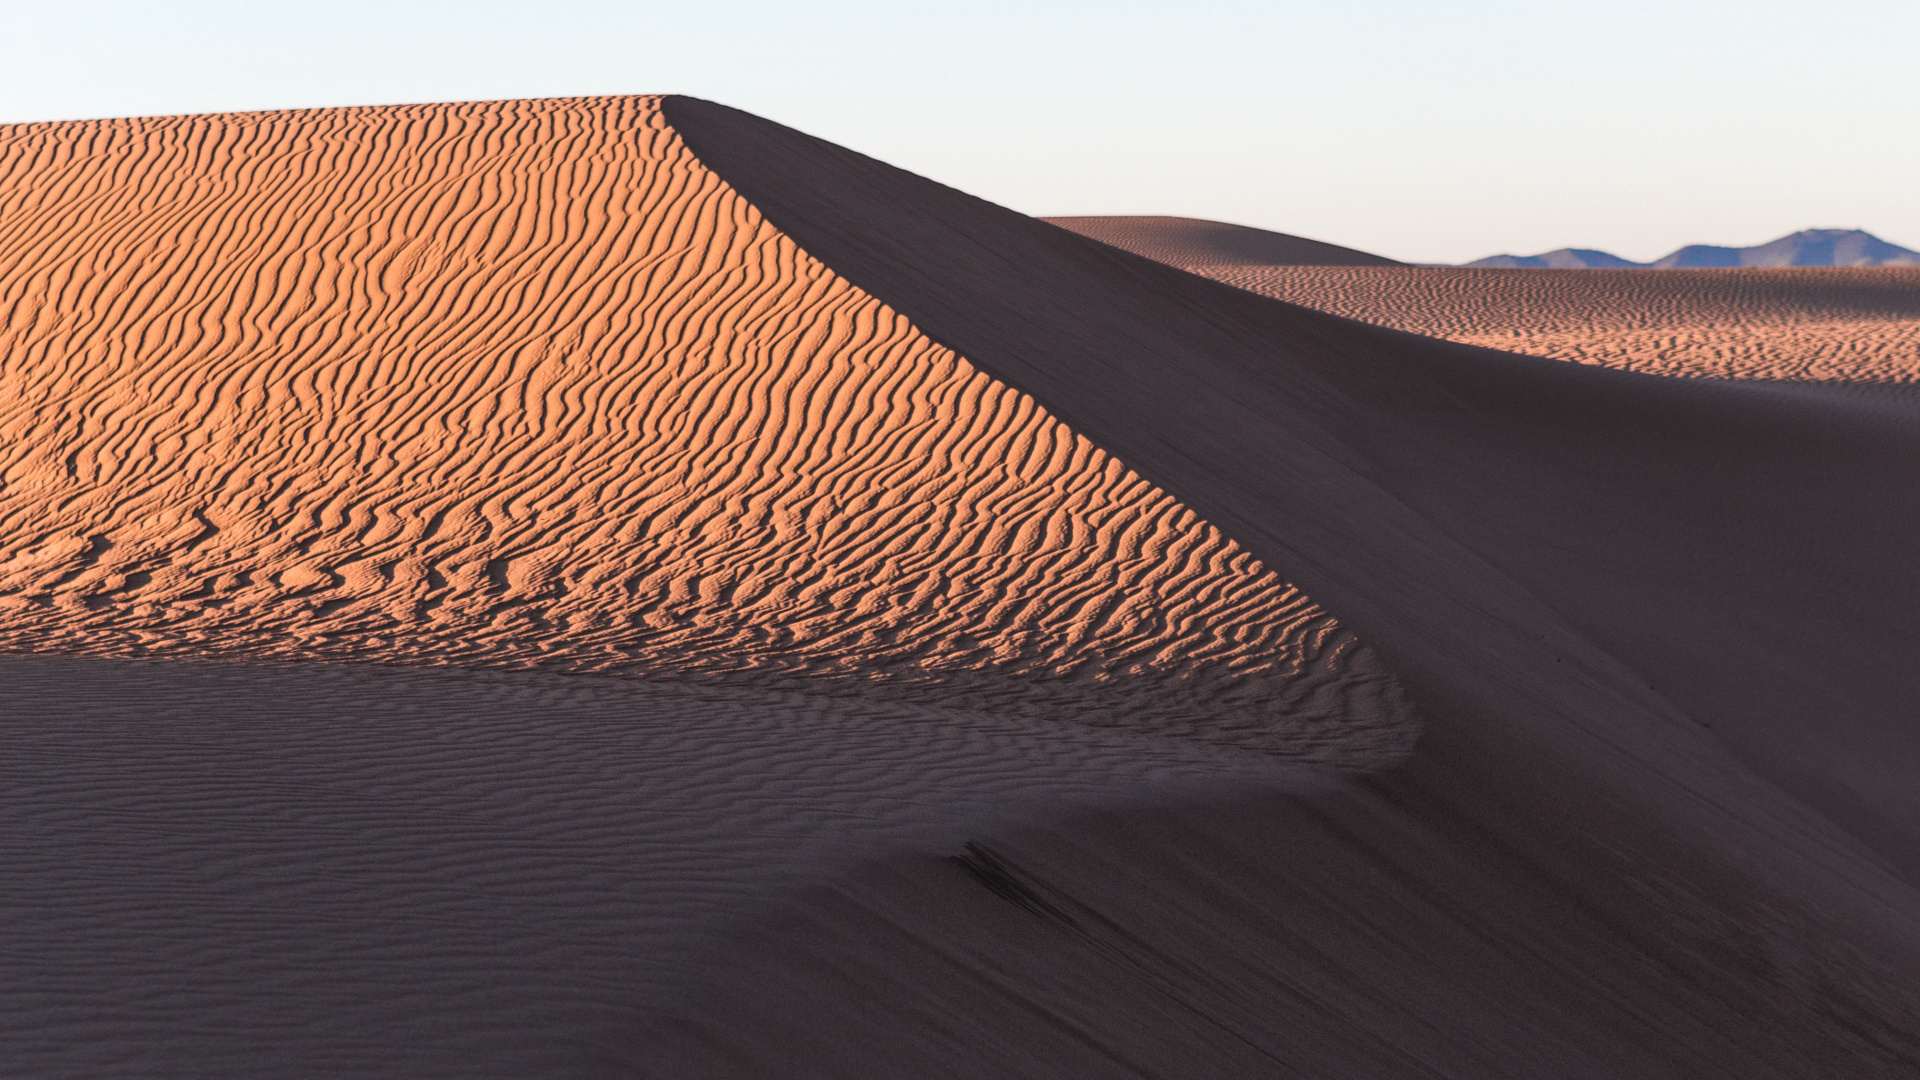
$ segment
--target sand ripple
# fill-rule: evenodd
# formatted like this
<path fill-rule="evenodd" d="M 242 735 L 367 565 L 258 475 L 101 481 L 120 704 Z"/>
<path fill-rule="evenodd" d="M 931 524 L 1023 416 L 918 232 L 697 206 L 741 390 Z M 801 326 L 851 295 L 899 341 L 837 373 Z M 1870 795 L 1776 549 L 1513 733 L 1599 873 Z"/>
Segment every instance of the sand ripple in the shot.
<path fill-rule="evenodd" d="M 610 672 L 939 698 L 1140 727 L 1354 765 L 1402 752 L 1412 729 L 1394 680 L 1345 627 L 1171 497 L 803 252 L 688 152 L 648 98 L 328 110 L 16 126 L 0 129 L 0 479 L 0 649 L 91 654 L 345 660 Z"/>
<path fill-rule="evenodd" d="M 1662 375 L 1847 385 L 1913 400 L 1920 395 L 1920 270 L 1906 267 L 1644 271 L 1429 268 L 1264 267 L 1188 264 L 1167 259 L 1185 268 L 1264 295 L 1396 329 L 1532 355 Z"/>

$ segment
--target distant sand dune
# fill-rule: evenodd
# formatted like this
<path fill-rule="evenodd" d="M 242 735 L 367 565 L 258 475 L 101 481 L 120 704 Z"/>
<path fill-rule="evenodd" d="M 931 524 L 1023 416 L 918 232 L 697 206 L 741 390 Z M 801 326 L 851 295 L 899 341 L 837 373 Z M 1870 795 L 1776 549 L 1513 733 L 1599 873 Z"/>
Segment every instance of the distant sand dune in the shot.
<path fill-rule="evenodd" d="M 1845 384 L 1910 394 L 1920 381 L 1920 268 L 1854 268 L 1632 271 L 1254 267 L 1175 262 L 1186 269 L 1274 298 L 1397 329 L 1539 356 L 1655 374 Z"/>
<path fill-rule="evenodd" d="M 0 647 L 116 656 L 187 655 L 612 671 L 915 694 L 1228 741 L 1304 758 L 1366 762 L 1403 754 L 1411 728 L 1390 676 L 1348 630 L 1162 491 L 803 252 L 687 152 L 647 98 L 316 111 L 12 127 L 0 143 L 2 385 Z"/>
<path fill-rule="evenodd" d="M 1205 220 L 1167 216 L 1076 216 L 1047 218 L 1043 220 L 1100 241 L 1170 264 L 1195 264 L 1233 266 L 1300 265 L 1305 266 L 1399 266 L 1397 261 L 1357 250 L 1272 231 Z"/>

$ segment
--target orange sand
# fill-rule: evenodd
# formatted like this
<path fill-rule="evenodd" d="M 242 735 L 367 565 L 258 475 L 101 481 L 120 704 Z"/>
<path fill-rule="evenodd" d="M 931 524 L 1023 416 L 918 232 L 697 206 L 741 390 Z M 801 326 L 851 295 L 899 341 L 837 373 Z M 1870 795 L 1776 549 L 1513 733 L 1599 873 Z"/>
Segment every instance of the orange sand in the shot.
<path fill-rule="evenodd" d="M 803 252 L 686 151 L 649 98 L 296 112 L 14 127 L 0 144 L 4 277 L 0 647 L 113 656 L 185 655 L 615 671 L 682 677 L 739 674 L 778 685 L 887 687 L 944 701 L 1002 701 L 1055 716 L 1191 734 L 1308 758 L 1362 762 L 1403 754 L 1411 728 L 1389 675 L 1347 630 L 1177 501 Z"/>
<path fill-rule="evenodd" d="M 1132 247 L 1144 255 L 1257 293 L 1370 323 L 1492 348 L 1652 374 L 1817 383 L 1905 395 L 1920 378 L 1920 270 L 1908 267 L 1714 270 L 1505 270 L 1411 267 L 1329 267 L 1233 265 L 1164 255 Z"/>

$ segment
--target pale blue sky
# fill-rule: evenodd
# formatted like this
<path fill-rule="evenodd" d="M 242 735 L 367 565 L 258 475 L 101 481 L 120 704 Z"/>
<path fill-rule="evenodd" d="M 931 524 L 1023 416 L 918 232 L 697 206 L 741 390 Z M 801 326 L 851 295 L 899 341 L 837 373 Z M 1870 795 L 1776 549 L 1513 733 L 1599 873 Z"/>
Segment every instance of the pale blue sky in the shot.
<path fill-rule="evenodd" d="M 0 121 L 569 94 L 686 92 L 754 111 L 1030 214 L 1176 213 L 1274 228 L 1417 261 L 1460 261 L 1498 252 L 1587 245 L 1646 260 L 1687 242 L 1754 244 L 1808 226 L 1861 227 L 1920 248 L 1920 6 L 1916 0 L 1570 0 L 1103 3 L 615 3 L 596 0 L 386 0 L 13 3 L 5 5 Z"/>

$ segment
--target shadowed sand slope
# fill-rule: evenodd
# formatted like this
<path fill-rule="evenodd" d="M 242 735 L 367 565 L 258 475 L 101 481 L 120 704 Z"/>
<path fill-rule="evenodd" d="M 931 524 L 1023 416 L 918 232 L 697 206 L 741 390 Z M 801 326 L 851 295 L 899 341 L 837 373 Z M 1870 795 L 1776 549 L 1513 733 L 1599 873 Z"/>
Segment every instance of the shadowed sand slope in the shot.
<path fill-rule="evenodd" d="M 1403 752 L 1410 729 L 1391 677 L 1339 623 L 1161 490 L 805 253 L 687 152 L 648 98 L 340 110 L 20 126 L 0 132 L 0 342 L 3 346 L 0 645 L 99 655 L 323 659 L 716 677 L 1007 703 L 1037 714 L 1193 734 L 1305 758 L 1363 764 Z"/>
<path fill-rule="evenodd" d="M 1510 271 L 1445 268 L 1321 269 L 1211 265 L 1161 260 L 1273 298 L 1396 329 L 1570 361 L 1659 374 L 1842 384 L 1905 392 L 1920 379 L 1920 268 L 1862 268 L 1630 271 Z"/>
<path fill-rule="evenodd" d="M 1258 1043 L 1271 1070 L 1336 1075 L 1538 1075 L 1549 1060 L 1565 1075 L 1905 1075 L 1920 1066 L 1920 798 L 1920 735 L 1910 721 L 1920 693 L 1911 537 L 1920 532 L 1920 436 L 1909 418 L 1848 403 L 1707 380 L 1674 380 L 1500 353 L 1335 319 L 1162 267 L 732 110 L 676 97 L 665 113 L 696 154 L 812 254 L 1155 480 L 1362 629 L 1421 703 L 1427 731 L 1410 763 L 1356 783 L 1367 823 L 1325 824 L 1330 844 L 1309 862 L 1259 865 L 1240 880 L 1285 923 L 1282 882 L 1312 882 L 1374 931 L 1375 950 L 1315 954 L 1381 1006 L 1328 1021 L 1348 1050 L 1307 1057 L 1253 1013 L 1209 1013 L 1192 994 L 1236 945 L 1158 952 L 1165 993 L 1201 1012 L 1219 1045 Z M 1054 967 L 984 942 L 970 959 L 943 948 L 954 932 L 934 917 L 875 923 L 829 902 L 807 922 L 862 957 L 862 934 L 888 924 L 925 943 L 917 975 L 938 980 L 942 1016 L 992 1017 Z M 792 1007 L 833 1018 L 764 1037 L 762 1053 L 831 1055 L 832 1032 L 904 1031 L 887 1046 L 917 1067 L 941 1060 L 904 994 L 837 995 L 830 963 L 790 952 Z M 1417 999 L 1437 985 L 1490 996 L 1480 1060 L 1422 1061 L 1391 1013 L 1421 1023 Z M 1049 961 L 1094 987 L 1128 969 L 1063 937 Z M 1414 907 L 1329 882 L 1382 863 L 1424 899 Z M 1094 1072 L 1152 1071 L 1125 1058 L 1122 1009 L 1080 1035 L 1110 1054 Z M 1265 950 L 1268 993 L 1296 992 L 1308 942 Z M 1153 881 L 1166 898 L 1212 896 L 1210 870 L 1195 868 Z M 1459 952 L 1441 943 L 1493 910 L 1504 915 Z M 1555 1034 L 1531 1021 L 1544 1011 L 1600 1025 Z M 1133 899 L 1080 893 L 1075 901 L 1102 913 Z M 1107 848 L 1115 858 L 1150 859 L 1154 840 Z M 1501 969 L 1550 974 L 1550 986 L 1500 978 Z M 1324 823 L 1349 820 L 1324 802 L 1306 816 Z M 743 989 L 723 1015 L 737 1018 L 757 1000 Z M 1036 1005 L 1060 1029 L 1080 1022 Z M 870 975 L 895 986 L 883 960 Z"/>
<path fill-rule="evenodd" d="M 1281 233 L 1207 220 L 1165 216 L 1080 216 L 1044 218 L 1050 223 L 1113 246 L 1167 263 L 1235 266 L 1301 265 L 1306 266 L 1398 266 L 1396 261 L 1356 250 Z"/>
<path fill-rule="evenodd" d="M 666 687 L 629 678 L 339 664 L 276 665 L 0 656 L 0 776 L 8 827 L 0 833 L 0 888 L 8 923 L 0 964 L 0 1076 L 30 1080 L 77 1078 L 629 1078 L 660 1059 L 645 1026 L 703 975 L 739 922 L 800 885 L 838 876 L 877 850 L 955 850 L 972 833 L 1135 799 L 1182 800 L 1296 784 L 1269 756 L 1214 750 L 1199 742 L 1094 732 L 1063 739 L 1058 724 L 882 700 L 769 692 L 753 685 Z"/>

